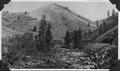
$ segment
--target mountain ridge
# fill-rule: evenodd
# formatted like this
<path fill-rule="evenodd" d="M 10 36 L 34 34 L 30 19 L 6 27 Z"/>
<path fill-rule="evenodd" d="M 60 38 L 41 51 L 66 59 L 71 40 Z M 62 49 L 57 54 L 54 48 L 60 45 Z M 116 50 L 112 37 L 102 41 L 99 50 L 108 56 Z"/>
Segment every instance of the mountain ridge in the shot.
<path fill-rule="evenodd" d="M 72 31 L 79 29 L 79 27 L 82 28 L 83 31 L 85 31 L 89 29 L 94 30 L 95 26 L 93 25 L 92 24 L 90 20 L 87 19 L 82 16 L 79 15 L 72 11 L 67 7 L 62 6 L 55 3 L 54 4 L 50 4 L 35 10 L 29 12 L 17 13 L 10 13 L 10 15 L 6 16 L 7 14 L 4 15 L 4 14 L 3 13 L 4 17 L 2 18 L 8 18 L 9 22 L 10 20 L 12 24 L 13 25 L 17 25 L 15 26 L 18 27 L 17 31 L 21 30 L 23 27 L 23 31 L 25 30 L 29 30 L 33 28 L 31 27 L 37 24 L 39 24 L 39 22 L 42 16 L 45 15 L 46 15 L 47 22 L 48 21 L 49 21 L 54 29 L 53 32 L 54 37 L 58 38 L 58 37 L 62 38 L 60 37 L 64 37 L 67 30 Z M 15 17 L 18 18 L 19 14 L 21 18 L 21 22 L 16 22 L 16 23 L 12 21 L 17 21 L 17 19 L 14 19 Z M 88 27 L 87 26 L 89 22 L 91 25 L 92 26 Z M 27 16 L 28 20 L 28 21 L 23 20 L 26 19 Z M 35 19 L 35 22 L 31 21 L 34 19 Z M 28 25 L 30 27 L 28 27 L 24 25 Z M 32 25 L 30 26 L 29 24 L 31 23 Z M 11 18 L 8 17 L 13 17 Z M 21 24 L 21 28 L 20 26 Z M 12 27 L 14 26 L 10 26 Z M 30 19 L 32 20 L 29 20 Z"/>

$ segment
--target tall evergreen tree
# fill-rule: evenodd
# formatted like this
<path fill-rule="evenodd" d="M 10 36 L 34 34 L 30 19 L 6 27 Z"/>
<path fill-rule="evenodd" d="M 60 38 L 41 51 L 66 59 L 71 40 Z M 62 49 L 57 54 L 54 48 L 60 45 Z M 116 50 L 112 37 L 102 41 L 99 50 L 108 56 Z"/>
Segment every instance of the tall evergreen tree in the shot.
<path fill-rule="evenodd" d="M 19 21 L 20 17 L 18 14 L 18 19 Z"/>
<path fill-rule="evenodd" d="M 25 16 L 27 13 L 27 11 L 25 11 Z"/>
<path fill-rule="evenodd" d="M 49 45 L 50 45 L 50 43 L 52 39 L 52 33 L 51 28 L 51 24 L 48 24 L 48 25 L 46 33 L 46 44 Z"/>
<path fill-rule="evenodd" d="M 71 32 L 70 35 L 71 40 L 70 38 L 71 42 L 73 42 L 74 38 L 74 32 Z"/>
<path fill-rule="evenodd" d="M 112 12 L 112 16 L 115 16 L 115 9 L 113 9 Z"/>
<path fill-rule="evenodd" d="M 39 39 L 42 39 L 40 38 L 44 39 L 45 37 L 46 24 L 46 16 L 44 14 L 41 19 L 39 30 L 38 35 Z"/>
<path fill-rule="evenodd" d="M 73 45 L 74 43 L 74 48 L 77 48 L 78 42 L 78 32 L 76 31 L 74 31 L 74 38 Z"/>
<path fill-rule="evenodd" d="M 38 42 L 39 42 L 37 46 L 37 47 L 39 51 L 43 49 L 44 46 L 45 48 L 46 43 L 45 39 L 46 33 L 45 34 L 46 30 L 46 18 L 44 14 L 41 19 L 40 23 L 39 27 L 40 25 L 38 33 Z"/>
<path fill-rule="evenodd" d="M 110 11 L 108 9 L 107 13 L 108 19 L 110 16 Z"/>
<path fill-rule="evenodd" d="M 106 24 L 101 24 L 98 30 L 99 32 L 99 34 L 103 34 L 105 31 L 104 25 Z"/>
<path fill-rule="evenodd" d="M 81 28 L 79 28 L 78 33 L 78 40 L 81 41 L 82 37 L 82 32 Z"/>
<path fill-rule="evenodd" d="M 34 26 L 32 31 L 37 32 L 37 28 L 38 27 Z"/>
<path fill-rule="evenodd" d="M 75 31 L 74 32 L 74 38 L 73 45 L 74 43 L 74 48 L 78 48 L 79 44 L 80 45 L 82 38 L 82 31 L 80 27 L 79 30 Z"/>
<path fill-rule="evenodd" d="M 103 20 L 103 25 L 102 28 L 104 34 L 106 31 L 105 29 L 107 29 L 105 20 Z"/>
<path fill-rule="evenodd" d="M 106 26 L 106 23 L 104 19 L 103 21 L 103 28 L 107 27 Z"/>
<path fill-rule="evenodd" d="M 99 26 L 98 19 L 96 22 L 96 26 L 98 27 Z"/>
<path fill-rule="evenodd" d="M 71 39 L 70 36 L 70 32 L 68 31 L 66 31 L 66 34 L 64 39 L 66 44 L 69 45 L 71 40 L 69 39 Z"/>
<path fill-rule="evenodd" d="M 88 23 L 87 27 L 90 27 L 90 23 Z"/>

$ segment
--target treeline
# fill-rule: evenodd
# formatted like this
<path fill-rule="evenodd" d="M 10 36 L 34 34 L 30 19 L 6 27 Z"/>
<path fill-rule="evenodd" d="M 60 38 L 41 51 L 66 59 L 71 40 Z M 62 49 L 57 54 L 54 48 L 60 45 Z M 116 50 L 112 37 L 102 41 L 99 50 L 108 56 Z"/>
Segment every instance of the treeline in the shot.
<path fill-rule="evenodd" d="M 65 44 L 67 49 L 68 48 L 81 48 L 79 47 L 83 36 L 82 35 L 82 31 L 80 27 L 79 30 L 74 31 L 72 32 L 66 31 L 66 34 L 64 38 Z"/>
<path fill-rule="evenodd" d="M 118 15 L 117 17 L 118 13 L 114 10 L 116 9 L 113 9 L 111 14 L 110 16 L 110 11 L 108 9 L 107 14 L 107 19 L 106 20 L 102 20 L 102 24 L 99 24 L 98 19 L 96 22 L 96 27 L 98 28 L 99 34 L 103 34 L 104 33 L 110 29 L 112 29 L 112 27 L 115 27 L 113 26 L 118 25 Z M 111 21 L 112 22 L 108 24 L 107 21 Z"/>

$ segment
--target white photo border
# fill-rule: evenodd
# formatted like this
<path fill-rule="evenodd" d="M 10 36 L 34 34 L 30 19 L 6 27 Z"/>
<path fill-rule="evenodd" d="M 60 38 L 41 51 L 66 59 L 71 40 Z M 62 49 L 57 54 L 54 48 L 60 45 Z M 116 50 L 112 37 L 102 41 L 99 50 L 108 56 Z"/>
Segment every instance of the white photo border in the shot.
<path fill-rule="evenodd" d="M 9 70 L 14 71 L 49 71 L 47 70 L 51 71 L 55 71 L 57 70 L 60 71 L 79 71 L 77 70 L 82 71 L 109 71 L 109 69 L 12 69 L 12 68 Z M 13 1 L 19 2 L 23 1 L 21 2 L 26 1 L 24 2 L 33 1 L 46 2 L 50 1 L 48 2 L 55 2 L 53 1 L 58 2 L 64 2 L 62 1 L 67 2 L 111 2 L 108 0 L 10 0 Z M 3 37 L 2 36 L 2 17 L 1 19 L 2 15 L 2 11 L 0 11 L 0 29 L 1 27 L 0 32 L 0 37 Z M 119 46 L 120 46 L 119 43 L 120 45 L 119 39 L 120 41 L 120 36 L 118 33 L 118 61 L 120 59 L 120 55 L 119 51 L 120 53 L 120 49 Z M 120 24 L 119 26 L 120 22 L 120 12 L 118 12 L 118 32 L 119 34 L 120 32 L 120 28 L 119 30 Z M 2 58 L 2 45 L 0 47 L 0 61 Z M 2 44 L 2 39 L 0 38 L 0 44 Z"/>

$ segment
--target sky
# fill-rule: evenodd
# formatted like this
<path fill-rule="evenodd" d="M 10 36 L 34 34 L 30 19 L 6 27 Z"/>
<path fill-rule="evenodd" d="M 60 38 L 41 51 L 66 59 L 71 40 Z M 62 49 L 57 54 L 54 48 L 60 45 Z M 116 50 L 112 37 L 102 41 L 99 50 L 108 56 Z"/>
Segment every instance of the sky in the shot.
<path fill-rule="evenodd" d="M 85 17 L 86 18 L 92 20 L 90 21 L 94 21 L 102 19 L 107 17 L 107 10 L 110 10 L 110 14 L 113 8 L 114 9 L 117 11 L 117 8 L 116 10 L 115 5 L 110 4 L 112 3 L 106 2 L 48 2 L 46 1 L 47 2 L 32 1 L 27 2 L 29 1 L 24 2 L 26 1 L 18 1 L 20 2 L 16 1 L 13 1 L 9 3 L 10 4 L 5 5 L 4 10 L 6 11 L 8 10 L 10 12 L 19 12 L 30 11 L 35 10 L 44 6 L 48 5 L 52 3 L 56 3 L 63 6 L 67 7 L 74 12 Z"/>

